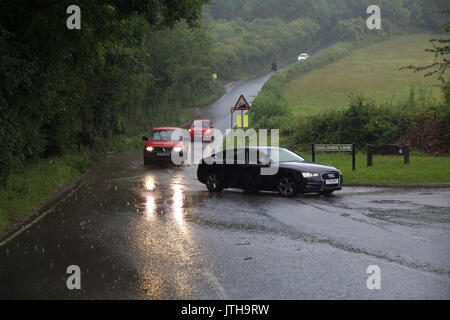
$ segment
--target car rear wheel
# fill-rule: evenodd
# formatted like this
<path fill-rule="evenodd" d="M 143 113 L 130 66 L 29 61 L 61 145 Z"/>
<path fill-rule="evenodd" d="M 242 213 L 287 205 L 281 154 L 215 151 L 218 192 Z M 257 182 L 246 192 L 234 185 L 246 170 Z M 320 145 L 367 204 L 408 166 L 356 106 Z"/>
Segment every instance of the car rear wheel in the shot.
<path fill-rule="evenodd" d="M 287 176 L 280 179 L 278 183 L 278 190 L 281 195 L 285 197 L 292 197 L 298 194 L 298 192 L 299 192 L 297 183 L 293 177 L 291 177 Z"/>
<path fill-rule="evenodd" d="M 206 181 L 206 185 L 209 191 L 214 192 L 219 192 L 223 190 L 223 187 L 219 177 L 217 173 L 215 172 L 210 172 L 207 177 Z"/>

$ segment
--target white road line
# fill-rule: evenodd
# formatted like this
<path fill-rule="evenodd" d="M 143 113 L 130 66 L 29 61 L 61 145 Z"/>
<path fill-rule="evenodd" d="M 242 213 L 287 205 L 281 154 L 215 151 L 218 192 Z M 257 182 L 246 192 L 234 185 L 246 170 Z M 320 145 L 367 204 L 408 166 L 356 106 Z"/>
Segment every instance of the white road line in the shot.
<path fill-rule="evenodd" d="M 229 295 L 226 292 L 223 286 L 222 286 L 217 278 L 211 271 L 207 270 L 203 270 L 203 274 L 204 274 L 208 281 L 212 286 L 214 288 L 220 299 L 226 300 L 230 300 L 231 299 Z"/>

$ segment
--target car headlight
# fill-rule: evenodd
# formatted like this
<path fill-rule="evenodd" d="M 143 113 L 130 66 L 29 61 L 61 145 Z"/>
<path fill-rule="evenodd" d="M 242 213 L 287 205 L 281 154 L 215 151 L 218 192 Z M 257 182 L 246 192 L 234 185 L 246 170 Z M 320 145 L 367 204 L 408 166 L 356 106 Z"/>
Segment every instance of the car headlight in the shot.
<path fill-rule="evenodd" d="M 192 132 L 192 129 L 190 127 L 189 132 Z"/>
<path fill-rule="evenodd" d="M 176 147 L 172 150 L 175 152 L 181 152 L 183 149 L 180 147 Z"/>
<path fill-rule="evenodd" d="M 147 146 L 146 151 L 151 152 L 155 149 L 152 147 L 148 147 Z"/>
<path fill-rule="evenodd" d="M 310 178 L 319 176 L 319 173 L 318 173 L 302 172 L 302 176 L 305 178 Z"/>

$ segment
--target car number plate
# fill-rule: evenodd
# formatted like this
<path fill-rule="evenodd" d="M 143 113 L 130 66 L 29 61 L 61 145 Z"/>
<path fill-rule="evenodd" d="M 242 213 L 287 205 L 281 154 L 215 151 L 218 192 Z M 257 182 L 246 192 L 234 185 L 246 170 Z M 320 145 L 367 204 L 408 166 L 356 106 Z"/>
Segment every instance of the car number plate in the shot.
<path fill-rule="evenodd" d="M 164 156 L 165 157 L 170 156 L 170 153 L 168 152 L 159 152 L 158 151 L 157 156 Z"/>
<path fill-rule="evenodd" d="M 339 183 L 339 179 L 329 179 L 325 181 L 327 185 L 330 184 L 337 184 Z"/>

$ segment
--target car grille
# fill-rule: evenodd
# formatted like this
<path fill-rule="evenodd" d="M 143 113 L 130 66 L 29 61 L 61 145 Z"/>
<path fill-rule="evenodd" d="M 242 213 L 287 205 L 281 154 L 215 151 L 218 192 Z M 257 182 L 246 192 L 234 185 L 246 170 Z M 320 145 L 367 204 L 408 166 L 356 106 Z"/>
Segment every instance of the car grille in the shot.
<path fill-rule="evenodd" d="M 339 172 L 328 172 L 330 173 L 326 173 L 322 174 L 322 177 L 325 183 L 325 180 L 334 179 L 338 179 L 338 183 L 334 184 L 326 184 L 325 188 L 330 187 L 338 187 L 340 184 L 341 183 L 340 176 Z"/>
<path fill-rule="evenodd" d="M 161 147 L 157 147 L 153 149 L 157 152 L 171 152 L 172 150 L 172 148 L 164 147 L 165 148 Z"/>

